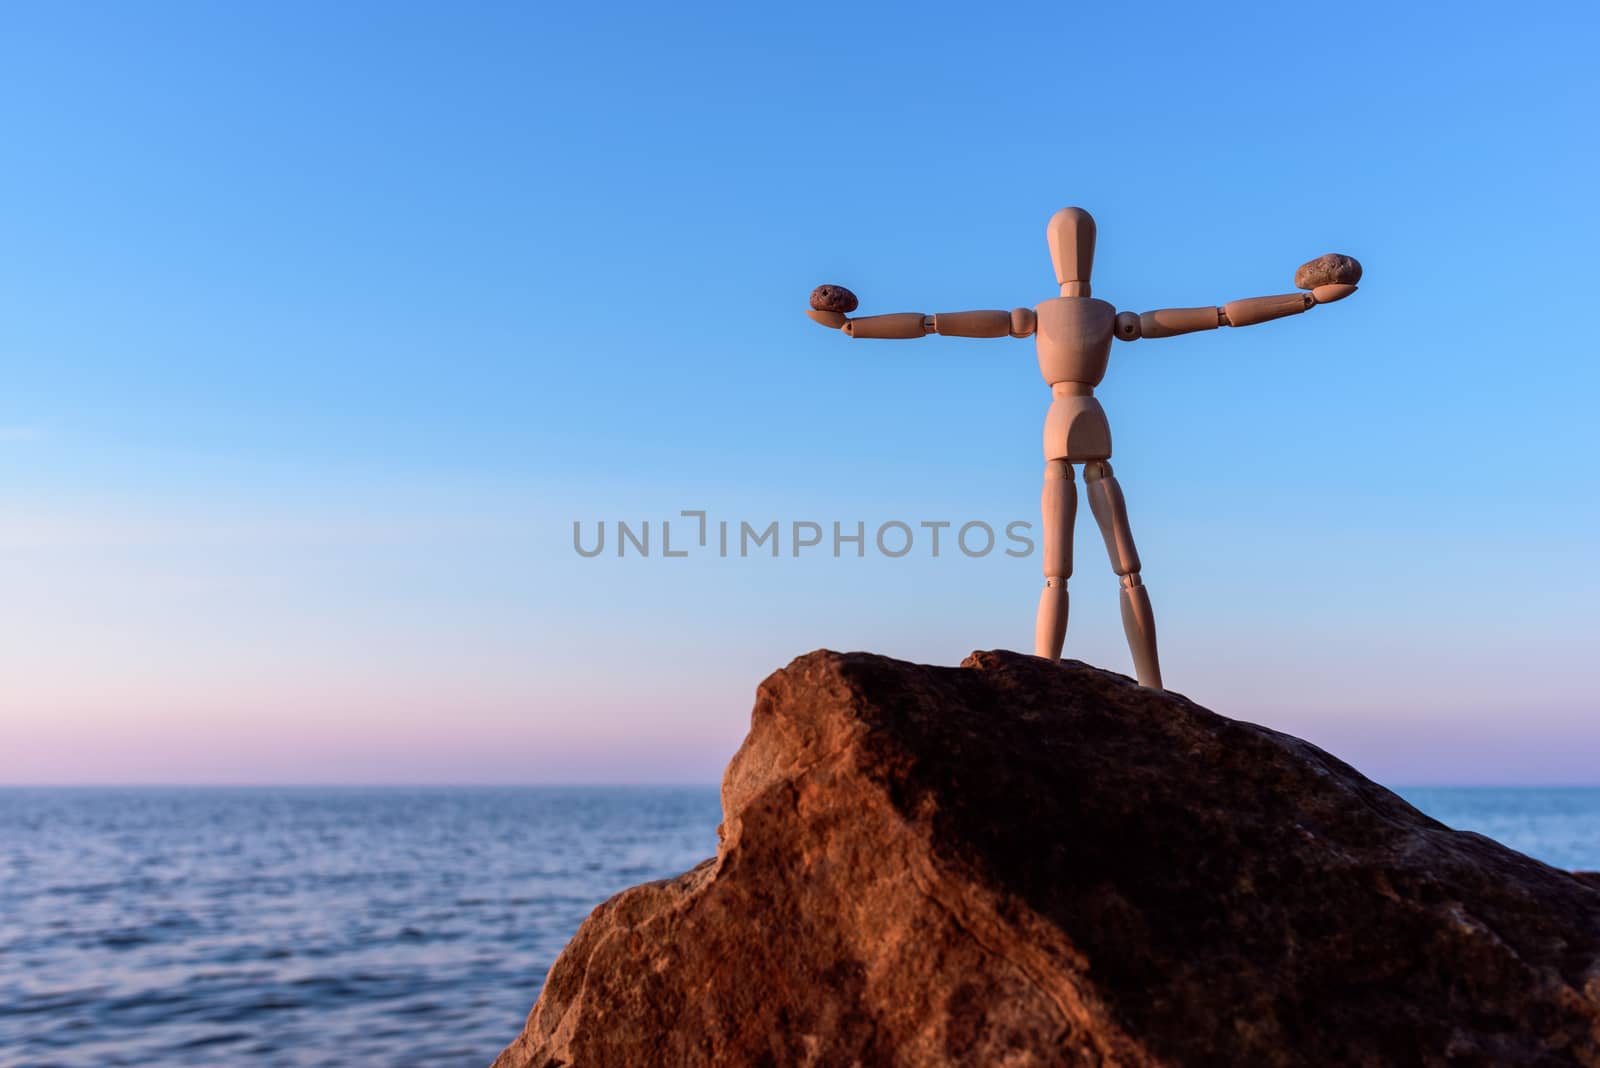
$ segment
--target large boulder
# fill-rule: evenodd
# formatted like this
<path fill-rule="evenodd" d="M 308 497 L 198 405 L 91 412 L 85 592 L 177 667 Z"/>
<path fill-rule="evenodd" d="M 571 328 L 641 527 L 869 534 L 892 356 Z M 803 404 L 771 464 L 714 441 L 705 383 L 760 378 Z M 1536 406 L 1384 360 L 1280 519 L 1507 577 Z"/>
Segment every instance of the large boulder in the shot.
<path fill-rule="evenodd" d="M 959 669 L 921 666 L 872 655 L 819 652 L 802 657 L 761 684 L 749 735 L 725 774 L 719 854 L 681 877 L 632 888 L 595 909 L 555 964 L 522 1034 L 496 1061 L 497 1068 L 653 1068 L 657 1066 L 1096 1065 L 1600 1065 L 1600 885 L 1434 821 L 1319 748 L 1084 665 L 999 652 L 974 653 Z"/>

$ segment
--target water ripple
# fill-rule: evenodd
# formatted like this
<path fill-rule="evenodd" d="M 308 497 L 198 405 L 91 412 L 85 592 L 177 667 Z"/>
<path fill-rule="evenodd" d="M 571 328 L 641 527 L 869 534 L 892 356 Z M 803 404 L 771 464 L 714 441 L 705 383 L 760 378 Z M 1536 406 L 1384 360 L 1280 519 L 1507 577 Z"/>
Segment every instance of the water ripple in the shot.
<path fill-rule="evenodd" d="M 687 869 L 714 851 L 719 812 L 716 789 L 346 789 L 0 790 L 0 1037 L 0 1063 L 19 1066 L 246 1064 L 290 1068 L 350 1063 L 483 1066 L 516 1034 L 553 959 L 590 909 L 625 886 Z"/>

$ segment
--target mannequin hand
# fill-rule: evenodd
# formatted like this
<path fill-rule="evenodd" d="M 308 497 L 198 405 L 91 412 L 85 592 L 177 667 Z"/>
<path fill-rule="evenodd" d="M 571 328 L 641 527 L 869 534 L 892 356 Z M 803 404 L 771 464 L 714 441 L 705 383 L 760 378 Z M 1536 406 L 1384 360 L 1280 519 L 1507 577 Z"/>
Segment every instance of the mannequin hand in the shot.
<path fill-rule="evenodd" d="M 1343 299 L 1357 291 L 1358 287 L 1352 284 L 1339 284 L 1335 283 L 1314 287 L 1310 292 L 1317 304 L 1327 304 Z"/>

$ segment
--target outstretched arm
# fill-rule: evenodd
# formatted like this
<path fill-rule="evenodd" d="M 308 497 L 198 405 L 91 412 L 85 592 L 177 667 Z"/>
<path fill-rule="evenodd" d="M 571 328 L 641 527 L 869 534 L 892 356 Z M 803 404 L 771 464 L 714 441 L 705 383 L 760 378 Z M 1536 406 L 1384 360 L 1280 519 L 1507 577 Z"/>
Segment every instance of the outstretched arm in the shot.
<path fill-rule="evenodd" d="M 1303 265 L 1296 271 L 1295 284 L 1306 292 L 1236 300 L 1222 306 L 1157 310 L 1138 314 L 1123 311 L 1116 318 L 1116 335 L 1123 340 L 1166 337 L 1226 326 L 1239 327 L 1253 325 L 1304 312 L 1315 306 L 1339 301 L 1355 292 L 1362 273 L 1361 266 L 1353 257 L 1329 253 Z"/>
<path fill-rule="evenodd" d="M 821 325 L 841 329 L 850 337 L 861 339 L 899 339 L 916 338 L 935 333 L 946 336 L 987 338 L 994 337 L 1024 337 L 1034 333 L 1035 317 L 1032 309 L 1020 308 L 1013 311 L 987 310 L 931 314 L 914 312 L 847 318 L 847 313 L 855 310 L 859 303 L 853 293 L 841 286 L 823 285 L 813 291 L 807 315 Z"/>

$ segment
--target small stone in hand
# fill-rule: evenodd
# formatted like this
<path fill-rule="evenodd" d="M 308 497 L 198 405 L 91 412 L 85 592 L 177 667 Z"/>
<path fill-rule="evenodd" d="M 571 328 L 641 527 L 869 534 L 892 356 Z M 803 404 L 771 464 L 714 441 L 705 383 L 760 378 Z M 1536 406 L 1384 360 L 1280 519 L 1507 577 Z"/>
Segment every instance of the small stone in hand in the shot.
<path fill-rule="evenodd" d="M 1362 267 L 1356 259 L 1347 255 L 1330 253 L 1312 260 L 1300 266 L 1295 273 L 1294 283 L 1298 289 L 1309 290 L 1322 286 L 1335 284 L 1356 285 L 1362 276 Z"/>
<path fill-rule="evenodd" d="M 810 304 L 813 309 L 819 311 L 842 313 L 846 314 L 855 310 L 859 305 L 858 299 L 853 292 L 843 286 L 824 284 L 813 289 L 810 298 Z"/>

